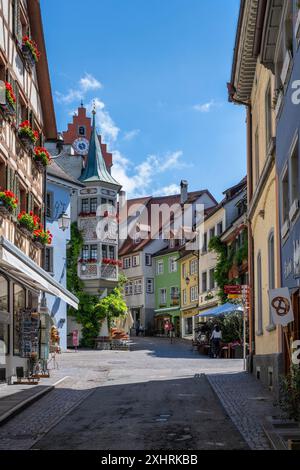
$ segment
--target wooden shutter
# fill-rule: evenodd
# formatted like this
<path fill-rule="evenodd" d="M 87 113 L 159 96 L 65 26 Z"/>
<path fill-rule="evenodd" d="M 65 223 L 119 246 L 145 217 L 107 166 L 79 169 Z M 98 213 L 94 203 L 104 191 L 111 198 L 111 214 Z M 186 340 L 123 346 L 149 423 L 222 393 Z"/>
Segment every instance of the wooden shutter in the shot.
<path fill-rule="evenodd" d="M 20 189 L 19 178 L 16 174 L 15 179 L 15 190 L 14 192 L 19 202 L 18 201 L 18 205 L 15 211 L 15 213 L 17 216 L 20 212 Z"/>
<path fill-rule="evenodd" d="M 20 13 L 20 0 L 14 0 L 14 4 L 13 13 L 14 16 L 13 21 L 14 34 L 20 44 L 22 43 L 22 27 Z"/>
<path fill-rule="evenodd" d="M 31 193 L 29 192 L 27 195 L 27 211 L 28 213 L 32 211 L 33 211 L 33 197 Z"/>
<path fill-rule="evenodd" d="M 11 181 L 10 176 L 11 169 L 8 165 L 6 168 L 6 187 L 5 189 L 9 190 L 11 189 L 10 184 Z"/>

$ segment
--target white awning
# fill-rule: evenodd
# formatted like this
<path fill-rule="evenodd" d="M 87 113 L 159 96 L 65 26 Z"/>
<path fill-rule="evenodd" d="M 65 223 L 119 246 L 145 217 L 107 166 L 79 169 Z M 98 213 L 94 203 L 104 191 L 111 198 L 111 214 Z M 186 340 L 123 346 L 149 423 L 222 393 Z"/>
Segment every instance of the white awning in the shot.
<path fill-rule="evenodd" d="M 54 278 L 41 268 L 33 261 L 14 245 L 3 237 L 0 237 L 0 267 L 8 274 L 10 274 L 33 289 L 48 293 L 56 297 L 58 297 L 69 305 L 78 310 L 79 299 L 58 283 Z"/>

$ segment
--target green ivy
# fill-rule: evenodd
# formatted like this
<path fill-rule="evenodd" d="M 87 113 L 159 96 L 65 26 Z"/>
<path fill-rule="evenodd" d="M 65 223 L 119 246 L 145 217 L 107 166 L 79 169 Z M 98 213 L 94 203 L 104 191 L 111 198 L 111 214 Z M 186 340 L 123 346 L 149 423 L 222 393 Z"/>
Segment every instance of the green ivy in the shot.
<path fill-rule="evenodd" d="M 221 241 L 220 237 L 213 237 L 209 243 L 209 250 L 215 252 L 217 255 L 217 262 L 214 273 L 214 277 L 219 289 L 218 295 L 222 303 L 224 303 L 227 301 L 227 297 L 224 291 L 224 286 L 230 283 L 233 283 L 228 280 L 229 272 L 233 264 L 234 252 L 232 248 L 228 249 L 227 245 Z"/>
<path fill-rule="evenodd" d="M 95 338 L 99 335 L 99 330 L 104 319 L 107 318 L 109 325 L 113 318 L 126 315 L 127 311 L 127 306 L 123 299 L 123 290 L 124 286 L 127 281 L 126 277 L 121 275 L 119 279 L 119 286 L 110 294 L 99 302 L 99 297 L 90 295 L 84 291 L 84 284 L 78 276 L 78 260 L 81 256 L 82 248 L 84 243 L 82 235 L 78 228 L 76 222 L 71 225 L 71 241 L 67 253 L 67 284 L 68 290 L 78 297 L 79 301 L 78 311 L 70 307 L 68 312 L 82 327 L 82 341 L 81 345 L 85 347 L 93 347 Z"/>

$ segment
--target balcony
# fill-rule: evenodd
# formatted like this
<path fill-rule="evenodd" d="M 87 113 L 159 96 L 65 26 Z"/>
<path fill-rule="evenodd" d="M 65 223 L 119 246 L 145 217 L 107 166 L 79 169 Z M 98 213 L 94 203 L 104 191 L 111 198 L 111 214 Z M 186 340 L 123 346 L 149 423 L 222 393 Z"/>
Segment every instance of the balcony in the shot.
<path fill-rule="evenodd" d="M 86 280 L 101 279 L 109 281 L 117 281 L 118 279 L 119 270 L 118 266 L 109 265 L 103 264 L 97 261 L 93 262 L 83 262 L 85 261 L 79 263 L 78 268 L 78 275 L 82 280 Z"/>

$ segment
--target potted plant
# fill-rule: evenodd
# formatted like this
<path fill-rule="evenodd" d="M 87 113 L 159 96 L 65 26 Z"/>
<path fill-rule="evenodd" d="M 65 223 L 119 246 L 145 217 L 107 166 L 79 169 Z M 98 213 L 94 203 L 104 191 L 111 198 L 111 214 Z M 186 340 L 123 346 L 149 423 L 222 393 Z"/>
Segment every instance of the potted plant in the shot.
<path fill-rule="evenodd" d="M 27 149 L 32 149 L 33 147 L 36 143 L 39 138 L 39 134 L 37 131 L 33 130 L 31 126 L 29 120 L 22 122 L 19 127 L 19 137 L 22 142 Z"/>
<path fill-rule="evenodd" d="M 33 160 L 34 160 L 39 170 L 43 170 L 46 167 L 51 163 L 51 157 L 49 153 L 46 148 L 42 147 L 35 147 L 34 150 Z"/>
<path fill-rule="evenodd" d="M 7 215 L 17 208 L 18 200 L 13 192 L 8 190 L 4 190 L 6 191 L 0 191 L 0 213 Z"/>
<path fill-rule="evenodd" d="M 38 49 L 37 44 L 32 39 L 27 36 L 24 36 L 23 39 L 22 45 L 22 49 L 23 55 L 26 61 L 29 65 L 31 67 L 32 67 L 37 63 L 39 59 L 41 54 Z"/>
<path fill-rule="evenodd" d="M 11 84 L 7 82 L 5 82 L 6 102 L 5 104 L 1 104 L 1 107 L 4 112 L 7 116 L 14 115 L 16 112 L 16 97 L 12 88 Z"/>
<path fill-rule="evenodd" d="M 18 216 L 19 225 L 20 229 L 25 235 L 30 236 L 32 235 L 34 231 L 39 229 L 40 225 L 40 220 L 38 216 L 34 215 L 32 211 L 29 213 L 24 212 L 26 211 L 22 211 Z"/>
<path fill-rule="evenodd" d="M 53 237 L 49 230 L 46 231 L 42 228 L 40 228 L 33 231 L 33 239 L 35 244 L 38 248 L 42 248 L 46 245 L 51 245 Z"/>

